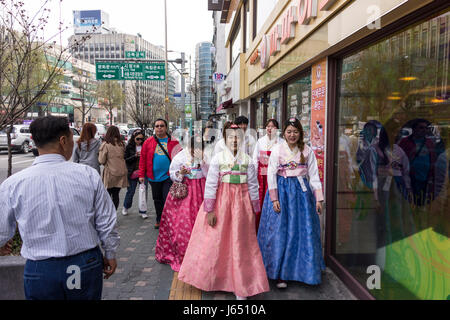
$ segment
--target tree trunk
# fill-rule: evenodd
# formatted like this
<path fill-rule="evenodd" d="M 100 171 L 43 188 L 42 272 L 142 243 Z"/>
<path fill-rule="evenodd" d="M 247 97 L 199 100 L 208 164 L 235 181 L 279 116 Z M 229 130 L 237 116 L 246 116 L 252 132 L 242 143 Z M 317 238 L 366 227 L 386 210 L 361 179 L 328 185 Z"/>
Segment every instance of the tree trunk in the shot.
<path fill-rule="evenodd" d="M 11 124 L 9 128 L 6 130 L 7 134 L 8 152 L 8 166 L 7 177 L 10 177 L 12 174 L 12 150 L 11 143 L 12 141 L 11 136 L 11 132 L 13 129 L 13 125 Z"/>
<path fill-rule="evenodd" d="M 86 113 L 85 108 L 85 103 L 83 99 L 82 101 L 82 127 L 84 126 L 85 122 Z"/>

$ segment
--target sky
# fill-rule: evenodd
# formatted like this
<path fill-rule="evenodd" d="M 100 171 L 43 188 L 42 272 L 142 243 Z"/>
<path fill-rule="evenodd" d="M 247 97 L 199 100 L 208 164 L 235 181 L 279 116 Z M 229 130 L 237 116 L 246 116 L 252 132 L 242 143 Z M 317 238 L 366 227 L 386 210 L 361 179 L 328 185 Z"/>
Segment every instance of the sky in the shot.
<path fill-rule="evenodd" d="M 73 10 L 103 10 L 109 14 L 110 26 L 123 33 L 132 34 L 140 33 L 144 39 L 155 45 L 165 45 L 164 28 L 164 0 L 128 0 L 124 1 L 116 0 L 62 0 L 60 9 L 60 0 L 50 0 L 47 6 L 51 11 L 51 17 L 44 34 L 47 38 L 57 33 L 60 17 L 64 27 L 70 28 L 62 34 L 62 44 L 67 46 L 67 40 L 73 33 Z M 212 12 L 207 10 L 207 0 L 167 0 L 167 11 L 168 49 L 186 53 L 187 61 L 191 53 L 193 64 L 195 57 L 195 47 L 197 43 L 205 41 L 212 41 L 213 33 L 213 27 Z M 24 0 L 26 10 L 33 13 L 40 8 L 45 0 Z M 169 53 L 169 59 L 174 59 L 181 57 L 179 53 Z M 58 36 L 57 42 L 61 41 Z"/>

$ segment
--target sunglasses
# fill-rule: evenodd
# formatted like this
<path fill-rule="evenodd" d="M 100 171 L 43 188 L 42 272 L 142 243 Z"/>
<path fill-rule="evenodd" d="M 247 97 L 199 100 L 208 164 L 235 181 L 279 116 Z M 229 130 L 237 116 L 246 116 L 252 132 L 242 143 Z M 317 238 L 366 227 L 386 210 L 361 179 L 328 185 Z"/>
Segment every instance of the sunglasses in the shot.
<path fill-rule="evenodd" d="M 156 125 L 155 128 L 163 128 L 166 126 L 164 125 Z"/>
<path fill-rule="evenodd" d="M 139 141 L 143 141 L 143 138 L 137 138 L 134 140 Z"/>

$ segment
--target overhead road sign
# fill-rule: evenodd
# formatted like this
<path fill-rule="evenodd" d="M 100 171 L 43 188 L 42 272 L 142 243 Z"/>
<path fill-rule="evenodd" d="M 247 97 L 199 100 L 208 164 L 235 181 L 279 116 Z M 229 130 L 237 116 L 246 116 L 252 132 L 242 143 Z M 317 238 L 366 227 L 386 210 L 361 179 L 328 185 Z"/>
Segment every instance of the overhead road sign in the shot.
<path fill-rule="evenodd" d="M 165 64 L 160 62 L 151 63 L 141 62 L 117 62 L 113 61 L 107 62 L 96 62 L 96 80 L 130 80 L 153 81 L 165 81 Z"/>
<path fill-rule="evenodd" d="M 125 58 L 134 59 L 145 59 L 146 57 L 146 52 L 144 51 L 126 51 L 125 54 Z"/>

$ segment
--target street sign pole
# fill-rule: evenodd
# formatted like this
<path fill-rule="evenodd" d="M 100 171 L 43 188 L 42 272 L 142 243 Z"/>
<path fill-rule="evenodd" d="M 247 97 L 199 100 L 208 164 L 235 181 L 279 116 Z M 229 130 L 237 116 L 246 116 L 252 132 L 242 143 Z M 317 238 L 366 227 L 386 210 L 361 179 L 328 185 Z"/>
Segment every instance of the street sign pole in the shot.
<path fill-rule="evenodd" d="M 168 56 L 167 37 L 167 0 L 164 0 L 165 16 L 165 78 L 166 84 L 165 91 L 165 95 L 166 115 L 166 121 L 169 122 L 168 115 L 168 106 L 167 102 L 168 98 Z"/>
<path fill-rule="evenodd" d="M 181 74 L 182 72 L 181 79 L 181 100 L 182 110 L 184 110 L 185 106 L 185 79 L 183 73 L 184 75 L 185 69 L 185 54 L 183 51 L 181 54 L 182 63 L 181 64 Z M 180 127 L 185 127 L 185 116 L 180 117 L 182 118 L 184 123 L 180 124 Z M 184 111 L 183 114 L 185 115 Z"/>

